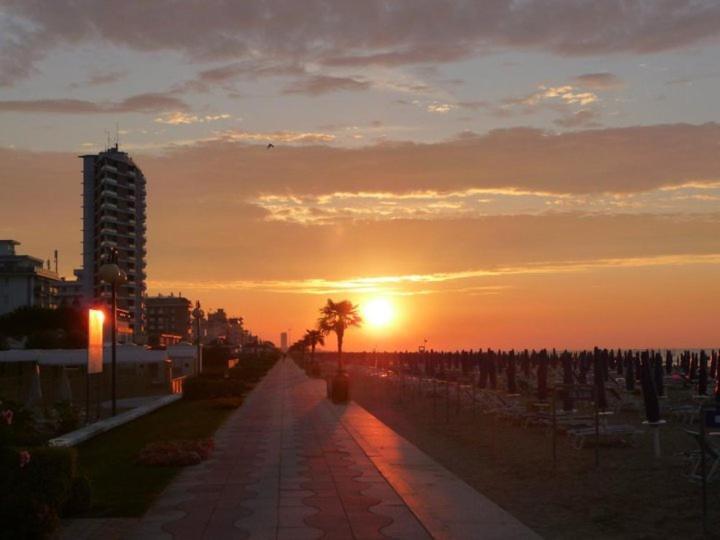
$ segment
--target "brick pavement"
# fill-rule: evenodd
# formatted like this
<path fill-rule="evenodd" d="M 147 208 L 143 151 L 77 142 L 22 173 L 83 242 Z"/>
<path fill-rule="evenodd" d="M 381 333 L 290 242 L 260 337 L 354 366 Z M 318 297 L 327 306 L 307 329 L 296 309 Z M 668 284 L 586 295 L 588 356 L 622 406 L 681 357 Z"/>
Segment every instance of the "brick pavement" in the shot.
<path fill-rule="evenodd" d="M 216 449 L 209 460 L 200 465 L 185 469 L 167 488 L 143 518 L 131 538 L 140 539 L 338 539 L 380 539 L 477 538 L 486 537 L 537 538 L 532 532 L 444 469 L 357 405 L 332 405 L 325 397 L 324 381 L 311 380 L 289 360 L 282 360 L 275 366 L 215 435 Z M 457 505 L 460 510 L 481 505 L 461 519 L 461 528 L 457 528 L 450 498 L 456 496 L 471 498 Z M 448 512 L 449 521 L 431 510 L 438 504 Z M 474 515 L 478 513 L 485 518 L 477 520 Z"/>

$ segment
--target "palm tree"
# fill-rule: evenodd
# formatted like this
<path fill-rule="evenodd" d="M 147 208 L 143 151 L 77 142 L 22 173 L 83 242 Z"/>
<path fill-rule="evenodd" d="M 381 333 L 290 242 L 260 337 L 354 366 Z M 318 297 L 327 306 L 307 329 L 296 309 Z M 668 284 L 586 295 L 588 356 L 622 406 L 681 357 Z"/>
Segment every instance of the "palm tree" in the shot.
<path fill-rule="evenodd" d="M 305 334 L 304 339 L 311 348 L 311 357 L 310 359 L 311 365 L 314 365 L 314 358 L 316 346 L 319 345 L 324 346 L 324 336 L 320 329 L 314 329 L 312 330 L 306 330 Z"/>
<path fill-rule="evenodd" d="M 361 325 L 362 319 L 358 312 L 358 307 L 348 300 L 344 300 L 337 303 L 328 298 L 326 305 L 320 309 L 321 316 L 318 322 L 318 327 L 321 332 L 326 335 L 331 332 L 335 332 L 337 337 L 338 355 L 338 373 L 343 372 L 342 353 L 342 347 L 345 330 L 350 327 Z"/>

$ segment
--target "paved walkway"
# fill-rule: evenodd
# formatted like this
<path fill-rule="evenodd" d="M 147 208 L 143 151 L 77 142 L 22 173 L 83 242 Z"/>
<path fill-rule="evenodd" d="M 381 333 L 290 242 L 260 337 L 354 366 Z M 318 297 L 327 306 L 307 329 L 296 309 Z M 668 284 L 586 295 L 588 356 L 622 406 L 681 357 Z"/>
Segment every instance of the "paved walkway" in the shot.
<path fill-rule="evenodd" d="M 325 381 L 308 379 L 290 360 L 279 362 L 216 434 L 216 450 L 211 459 L 201 465 L 185 469 L 165 491 L 142 520 L 132 538 L 147 539 L 324 539 L 538 538 L 536 534 L 481 495 L 357 405 L 337 406 L 325 399 Z"/>

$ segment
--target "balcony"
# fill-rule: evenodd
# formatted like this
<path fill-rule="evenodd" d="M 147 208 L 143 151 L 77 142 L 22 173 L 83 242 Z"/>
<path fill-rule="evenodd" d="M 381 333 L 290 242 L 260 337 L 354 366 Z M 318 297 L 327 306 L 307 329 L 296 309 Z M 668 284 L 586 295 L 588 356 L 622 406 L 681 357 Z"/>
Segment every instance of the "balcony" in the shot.
<path fill-rule="evenodd" d="M 118 181 L 114 178 L 106 176 L 101 179 L 101 184 L 106 185 L 112 185 L 116 186 L 118 185 Z"/>
<path fill-rule="evenodd" d="M 106 163 L 107 164 L 103 164 L 100 170 L 104 172 L 107 171 L 113 172 L 116 173 L 118 172 L 117 168 L 111 165 Z"/>

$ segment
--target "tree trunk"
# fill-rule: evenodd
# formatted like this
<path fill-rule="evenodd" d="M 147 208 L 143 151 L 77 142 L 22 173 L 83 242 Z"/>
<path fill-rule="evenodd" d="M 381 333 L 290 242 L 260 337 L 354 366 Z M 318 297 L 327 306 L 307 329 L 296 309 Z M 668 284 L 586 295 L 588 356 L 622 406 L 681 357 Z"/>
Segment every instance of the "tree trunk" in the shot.
<path fill-rule="evenodd" d="M 342 351 L 343 338 L 344 332 L 342 330 L 337 331 L 338 351 L 338 372 L 343 372 Z"/>

